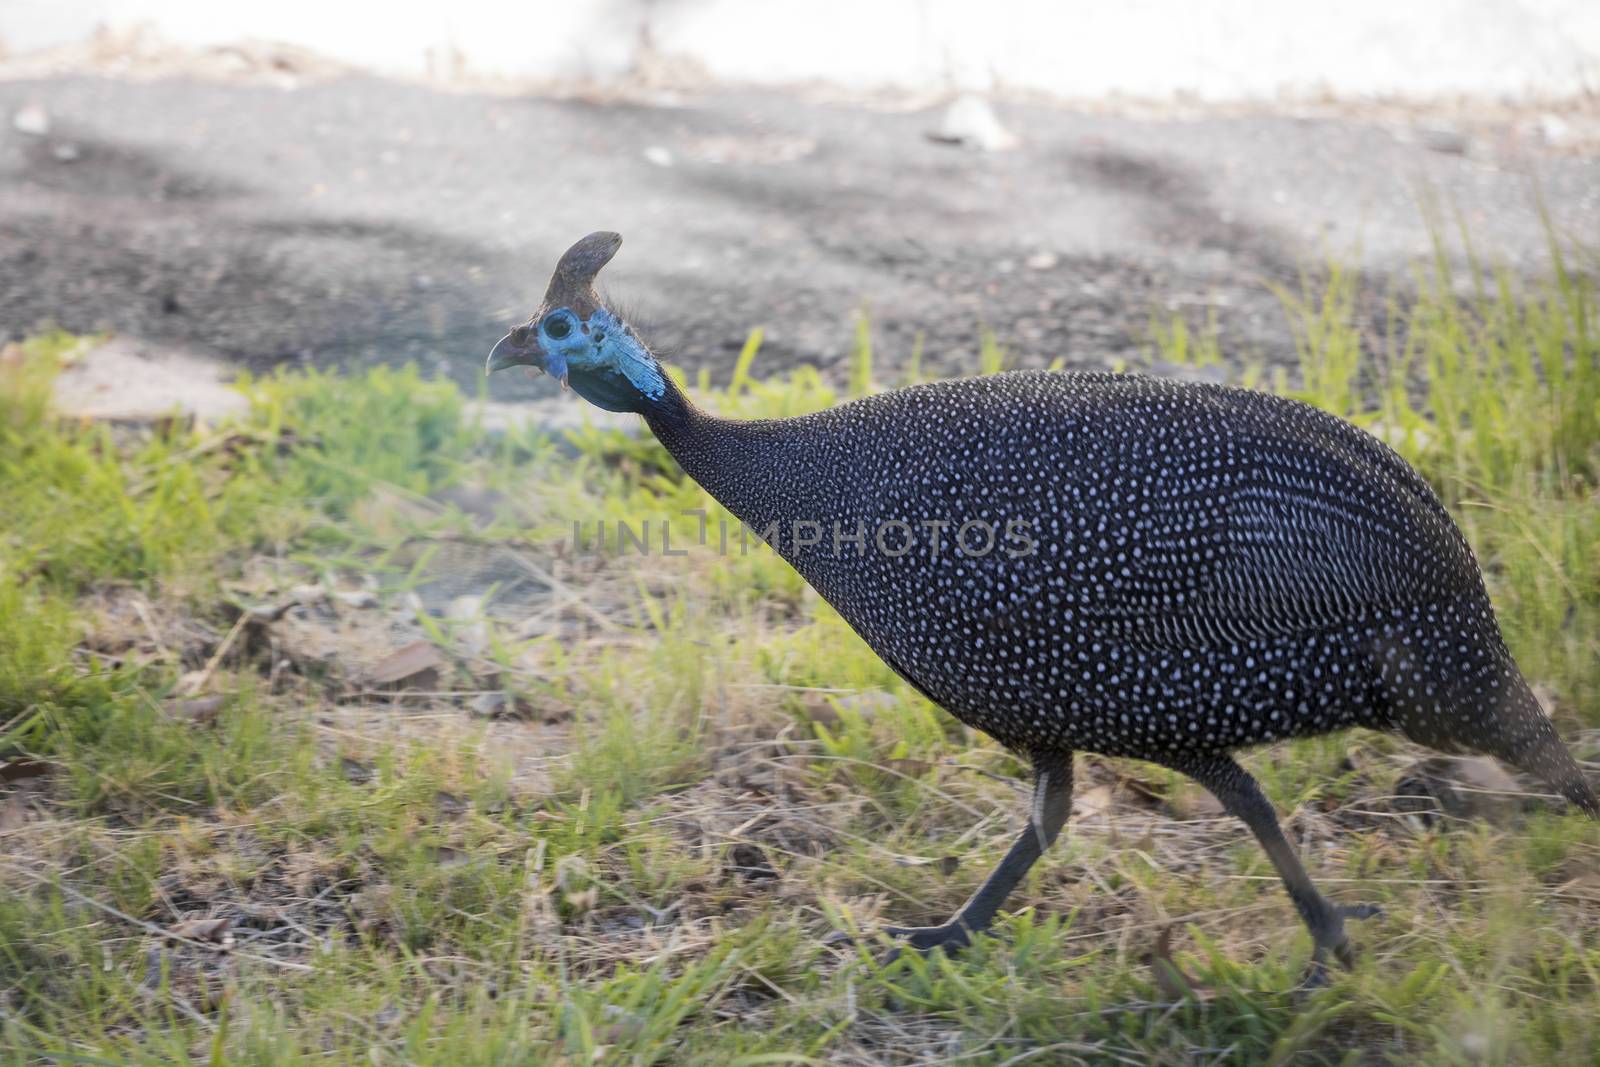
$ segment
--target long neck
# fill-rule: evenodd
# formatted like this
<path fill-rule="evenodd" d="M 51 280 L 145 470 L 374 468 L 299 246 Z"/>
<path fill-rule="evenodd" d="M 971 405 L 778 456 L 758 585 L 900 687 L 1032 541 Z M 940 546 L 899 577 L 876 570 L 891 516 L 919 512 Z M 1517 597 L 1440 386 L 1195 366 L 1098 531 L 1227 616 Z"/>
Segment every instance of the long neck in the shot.
<path fill-rule="evenodd" d="M 785 493 L 781 484 L 794 465 L 787 460 L 804 444 L 796 437 L 798 429 L 791 421 L 725 419 L 702 411 L 669 376 L 663 396 L 644 405 L 642 413 L 651 431 L 686 472 L 740 520 L 758 531 L 774 520 L 789 517 L 778 514 L 779 508 L 792 509 L 798 502 L 793 491 Z"/>

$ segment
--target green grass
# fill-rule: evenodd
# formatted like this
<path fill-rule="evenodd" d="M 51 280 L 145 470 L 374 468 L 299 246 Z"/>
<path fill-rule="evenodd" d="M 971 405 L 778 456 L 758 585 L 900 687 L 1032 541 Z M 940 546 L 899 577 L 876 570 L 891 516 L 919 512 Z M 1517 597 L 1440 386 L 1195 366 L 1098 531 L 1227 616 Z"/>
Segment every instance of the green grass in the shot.
<path fill-rule="evenodd" d="M 1309 948 L 1265 858 L 1242 829 L 1204 809 L 1195 789 L 1137 762 L 1080 760 L 1080 805 L 1064 841 L 1027 877 L 998 932 L 958 958 L 908 956 L 884 966 L 877 944 L 821 948 L 829 929 L 943 920 L 1003 853 L 1024 809 L 1017 760 L 932 707 L 892 674 L 796 576 L 769 554 L 576 557 L 571 521 L 672 521 L 674 544 L 693 545 L 696 507 L 725 518 L 651 440 L 604 429 L 486 436 L 455 389 L 403 371 L 288 375 L 244 382 L 250 413 L 229 426 L 116 428 L 59 421 L 47 405 L 53 371 L 82 341 L 51 335 L 0 354 L 0 761 L 45 768 L 21 800 L 0 798 L 0 1063 L 1057 1063 L 1589 1063 L 1600 1044 L 1600 834 L 1582 817 L 1512 800 L 1492 818 L 1420 821 L 1391 800 L 1418 751 L 1372 733 L 1272 747 L 1248 758 L 1332 896 L 1384 903 L 1388 917 L 1352 930 L 1363 959 L 1328 992 L 1291 994 Z M 1511 645 L 1583 756 L 1594 757 L 1600 714 L 1600 343 L 1594 276 L 1558 258 L 1550 281 L 1523 286 L 1499 272 L 1452 278 L 1445 257 L 1421 268 L 1378 337 L 1357 324 L 1358 278 L 1331 265 L 1283 297 L 1302 363 L 1275 384 L 1383 435 L 1435 483 L 1479 552 Z M 764 378 L 754 335 L 724 391 L 696 390 L 722 411 L 750 417 L 794 415 L 924 374 L 887 366 L 863 325 L 844 392 L 808 368 Z M 360 681 L 361 667 L 414 637 L 434 643 L 444 662 L 431 683 L 380 693 Z M 1216 366 L 1224 349 L 1211 326 L 1170 320 L 1152 330 L 1158 360 Z M 232 945 L 160 936 L 176 922 L 230 917 Z M 1193 989 L 1180 997 L 1158 981 L 1163 929 Z M 196 690 L 225 697 L 202 716 L 186 703 Z M 275 622 L 247 614 L 286 601 L 302 601 Z M 986 337 L 980 365 L 999 370 L 1006 356 Z"/>

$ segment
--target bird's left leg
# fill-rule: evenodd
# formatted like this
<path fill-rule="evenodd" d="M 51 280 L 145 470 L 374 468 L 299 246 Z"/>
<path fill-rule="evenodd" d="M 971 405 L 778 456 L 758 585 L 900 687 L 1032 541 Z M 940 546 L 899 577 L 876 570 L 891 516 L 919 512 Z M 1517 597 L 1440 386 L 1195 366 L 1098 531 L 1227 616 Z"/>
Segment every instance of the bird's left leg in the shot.
<path fill-rule="evenodd" d="M 1305 980 L 1308 986 L 1326 983 L 1326 959 L 1330 953 L 1346 968 L 1353 963 L 1353 954 L 1344 930 L 1344 918 L 1364 919 L 1382 914 L 1375 905 L 1337 905 L 1319 893 L 1282 831 L 1273 808 L 1253 778 L 1226 753 L 1193 755 L 1166 764 L 1188 775 L 1212 792 L 1227 812 L 1243 821 L 1255 835 L 1279 874 L 1294 905 L 1313 937 L 1313 960 Z"/>
<path fill-rule="evenodd" d="M 883 927 L 884 932 L 904 939 L 909 946 L 922 951 L 941 946 L 951 950 L 967 946 L 973 935 L 987 929 L 998 909 L 1037 859 L 1057 838 L 1070 811 L 1073 783 L 1073 754 L 1069 752 L 1034 753 L 1036 779 L 1028 822 L 998 866 L 948 922 L 934 927 Z"/>

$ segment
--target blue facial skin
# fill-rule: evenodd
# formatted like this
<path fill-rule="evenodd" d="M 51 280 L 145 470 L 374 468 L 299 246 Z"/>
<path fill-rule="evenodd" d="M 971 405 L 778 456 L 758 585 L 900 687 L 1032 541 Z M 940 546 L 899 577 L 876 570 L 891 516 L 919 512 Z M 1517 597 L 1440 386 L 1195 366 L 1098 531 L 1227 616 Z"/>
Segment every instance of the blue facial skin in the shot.
<path fill-rule="evenodd" d="M 538 343 L 544 354 L 544 370 L 553 377 L 566 381 L 585 398 L 611 411 L 639 410 L 640 398 L 659 400 L 667 389 L 659 364 L 625 328 L 621 320 L 604 308 L 596 310 L 584 324 L 568 308 L 559 308 L 545 315 L 537 327 Z"/>

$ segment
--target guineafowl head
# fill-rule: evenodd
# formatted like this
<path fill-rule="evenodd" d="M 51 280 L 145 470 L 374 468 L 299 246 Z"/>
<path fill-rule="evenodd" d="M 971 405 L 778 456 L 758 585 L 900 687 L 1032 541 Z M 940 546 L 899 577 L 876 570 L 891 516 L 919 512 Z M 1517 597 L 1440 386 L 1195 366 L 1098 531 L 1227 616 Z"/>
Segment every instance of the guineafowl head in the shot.
<path fill-rule="evenodd" d="M 644 413 L 652 402 L 660 401 L 668 390 L 667 378 L 656 359 L 623 320 L 603 305 L 593 286 L 595 276 L 620 248 L 621 236 L 613 232 L 594 232 L 577 242 L 560 258 L 541 306 L 527 323 L 517 326 L 494 346 L 487 361 L 488 373 L 518 364 L 546 372 L 597 406 L 611 411 Z"/>

